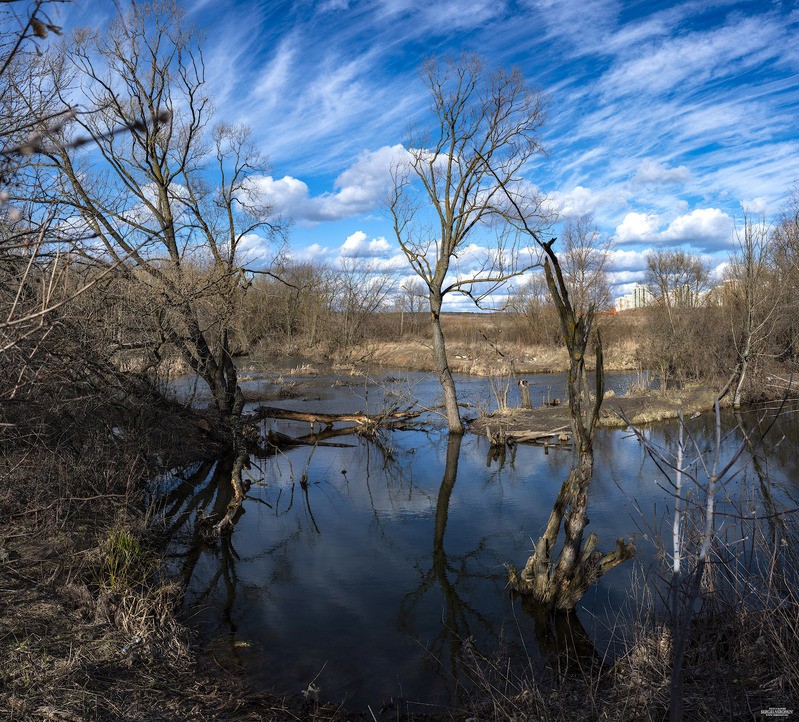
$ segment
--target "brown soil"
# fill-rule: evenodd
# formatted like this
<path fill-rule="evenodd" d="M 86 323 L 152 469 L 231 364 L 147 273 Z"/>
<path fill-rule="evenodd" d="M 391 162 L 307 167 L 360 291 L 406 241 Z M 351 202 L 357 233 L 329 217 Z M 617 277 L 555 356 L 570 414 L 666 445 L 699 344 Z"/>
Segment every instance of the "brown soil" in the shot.
<path fill-rule="evenodd" d="M 452 719 L 445 715 L 411 715 L 399 705 L 372 713 L 347 714 L 339 705 L 321 703 L 300 694 L 286 696 L 256 691 L 206 657 L 181 619 L 183 590 L 162 572 L 162 557 L 168 541 L 160 524 L 144 503 L 144 483 L 157 472 L 156 456 L 165 460 L 168 468 L 220 453 L 217 444 L 207 436 L 208 420 L 173 409 L 136 408 L 137 423 L 117 434 L 108 433 L 118 422 L 114 408 L 104 422 L 102 411 L 95 405 L 85 419 L 71 412 L 72 429 L 55 422 L 58 440 L 51 444 L 45 425 L 37 426 L 38 442 L 30 443 L 33 428 L 0 434 L 0 721 L 154 720 L 343 720 Z M 130 563 L 121 565 L 112 540 L 123 533 L 136 542 Z"/>
<path fill-rule="evenodd" d="M 630 424 L 636 426 L 676 418 L 680 412 L 687 416 L 712 410 L 716 392 L 705 387 L 693 386 L 664 393 L 651 391 L 641 394 L 633 394 L 621 397 L 607 396 L 603 402 L 599 424 L 601 427 L 622 428 Z M 565 401 L 558 406 L 544 406 L 530 410 L 516 409 L 502 410 L 481 417 L 471 424 L 470 430 L 483 436 L 490 429 L 494 434 L 501 430 L 507 436 L 526 433 L 543 433 L 552 432 L 570 426 L 568 406 Z"/>

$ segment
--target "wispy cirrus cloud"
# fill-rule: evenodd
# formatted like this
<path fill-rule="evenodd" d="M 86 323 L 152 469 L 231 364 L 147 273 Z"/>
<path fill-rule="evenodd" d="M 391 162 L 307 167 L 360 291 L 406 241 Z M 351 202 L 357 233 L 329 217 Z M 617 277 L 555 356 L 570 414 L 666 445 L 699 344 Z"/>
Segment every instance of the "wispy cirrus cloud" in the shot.
<path fill-rule="evenodd" d="M 324 0 L 318 3 L 237 1 L 226 6 L 195 0 L 188 13 L 207 33 L 203 42 L 208 88 L 216 100 L 218 119 L 249 122 L 275 169 L 256 180 L 264 199 L 297 221 L 294 244 L 336 257 L 365 217 L 382 204 L 387 176 L 380 154 L 401 144 L 409 125 L 427 121 L 430 102 L 417 70 L 423 57 L 476 49 L 493 65 L 517 64 L 550 101 L 542 138 L 549 154 L 528 167 L 525 182 L 547 194 L 562 217 L 592 212 L 606 235 L 615 237 L 625 253 L 643 253 L 646 248 L 680 244 L 723 258 L 732 221 L 748 208 L 774 213 L 799 175 L 799 50 L 794 38 L 799 30 L 799 12 L 789 3 L 677 0 L 630 4 L 615 0 L 469 0 L 455 4 L 453 0 Z M 391 227 L 372 220 L 357 245 L 359 253 L 380 237 L 391 243 Z M 619 272 L 634 272 L 632 257 L 615 256 Z M 90 20 L 99 12 L 94 6 L 79 10 Z M 357 217 L 356 226 L 341 227 Z"/>

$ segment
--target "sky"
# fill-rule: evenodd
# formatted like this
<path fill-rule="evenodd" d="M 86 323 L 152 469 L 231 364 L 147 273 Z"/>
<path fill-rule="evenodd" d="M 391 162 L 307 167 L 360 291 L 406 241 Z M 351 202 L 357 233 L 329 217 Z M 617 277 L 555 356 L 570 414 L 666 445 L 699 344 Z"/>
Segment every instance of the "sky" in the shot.
<path fill-rule="evenodd" d="M 248 123 L 271 162 L 271 170 L 255 180 L 258 191 L 275 209 L 291 219 L 290 252 L 294 258 L 336 262 L 357 257 L 404 280 L 410 274 L 385 211 L 390 166 L 402 151 L 407 128 L 426 119 L 430 100 L 417 71 L 426 56 L 478 52 L 491 67 L 518 67 L 547 100 L 547 118 L 540 135 L 547 153 L 525 167 L 525 179 L 543 192 L 562 219 L 591 212 L 602 233 L 612 241 L 611 281 L 618 296 L 643 279 L 647 250 L 679 246 L 700 254 L 721 274 L 744 213 L 776 218 L 799 178 L 799 1 L 659 2 L 655 0 L 372 0 L 332 0 L 288 2 L 188 0 L 185 17 L 200 29 L 209 89 L 214 98 L 217 120 Z M 96 24 L 115 11 L 115 4 L 80 0 L 65 12 L 64 25 Z M 273 251 L 254 238 L 248 248 L 254 262 L 265 263 Z M 449 309 L 469 310 L 466 299 L 451 303 Z"/>

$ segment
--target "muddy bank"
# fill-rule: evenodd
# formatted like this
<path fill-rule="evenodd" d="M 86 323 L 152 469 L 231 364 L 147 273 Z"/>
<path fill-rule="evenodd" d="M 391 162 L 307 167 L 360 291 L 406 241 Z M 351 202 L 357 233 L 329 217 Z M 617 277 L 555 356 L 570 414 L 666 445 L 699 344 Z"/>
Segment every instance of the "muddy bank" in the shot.
<path fill-rule="evenodd" d="M 69 410 L 73 428 L 64 427 L 63 419 L 38 423 L 36 438 L 22 423 L 2 429 L 0 444 L 0 720 L 274 720 L 339 719 L 340 710 L 298 697 L 289 699 L 252 690 L 202 656 L 182 615 L 183 588 L 163 573 L 162 560 L 168 540 L 156 510 L 147 499 L 147 481 L 165 468 L 219 453 L 220 447 L 203 429 L 207 424 L 171 405 L 121 410 L 96 406 Z"/>
<path fill-rule="evenodd" d="M 638 426 L 675 418 L 682 412 L 686 416 L 711 411 L 715 400 L 715 390 L 697 386 L 672 390 L 663 393 L 653 391 L 622 396 L 605 395 L 598 426 L 608 428 L 623 428 L 630 424 Z M 542 435 L 542 440 L 558 443 L 561 432 L 570 428 L 568 404 L 564 400 L 556 405 L 543 406 L 529 410 L 519 409 L 502 410 L 477 418 L 469 427 L 472 432 L 481 435 L 494 435 L 501 434 L 507 437 L 516 437 L 522 440 L 533 435 Z M 550 433 L 554 435 L 552 439 L 547 439 L 543 436 Z"/>

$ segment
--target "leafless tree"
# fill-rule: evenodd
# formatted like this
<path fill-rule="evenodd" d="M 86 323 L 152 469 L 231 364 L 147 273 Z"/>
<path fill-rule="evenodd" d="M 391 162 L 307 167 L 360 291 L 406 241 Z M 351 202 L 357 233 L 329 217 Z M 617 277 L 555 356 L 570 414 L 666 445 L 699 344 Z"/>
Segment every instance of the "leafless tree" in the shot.
<path fill-rule="evenodd" d="M 532 596 L 536 603 L 549 610 L 569 610 L 574 608 L 587 590 L 598 578 L 635 555 L 634 543 L 618 539 L 614 550 L 604 554 L 597 550 L 598 538 L 593 532 L 583 539 L 588 520 L 588 493 L 593 476 L 594 455 L 593 442 L 604 394 L 604 371 L 601 339 L 597 333 L 594 340 L 596 360 L 594 395 L 589 394 L 585 366 L 585 358 L 595 318 L 595 306 L 591 302 L 583 312 L 573 305 L 569 295 L 569 287 L 552 246 L 555 238 L 543 244 L 536 235 L 532 235 L 546 253 L 545 272 L 548 287 L 560 320 L 562 337 L 568 351 L 570 363 L 567 379 L 568 400 L 575 451 L 573 467 L 559 492 L 545 529 L 521 572 L 509 566 L 509 584 L 518 591 Z M 564 534 L 564 544 L 555 560 L 555 550 L 562 526 Z"/>
<path fill-rule="evenodd" d="M 610 305 L 611 299 L 608 271 L 610 253 L 610 241 L 601 235 L 591 215 L 585 215 L 567 219 L 561 236 L 562 248 L 559 252 L 565 281 L 569 290 L 573 306 L 580 312 L 585 312 L 591 304 L 598 309 L 606 308 Z"/>
<path fill-rule="evenodd" d="M 707 264 L 697 255 L 676 248 L 650 252 L 646 258 L 647 267 L 646 274 L 647 285 L 657 304 L 672 312 L 676 309 L 695 307 L 701 305 L 703 296 L 710 286 L 710 270 Z"/>
<path fill-rule="evenodd" d="M 419 279 L 411 279 L 403 282 L 400 286 L 397 298 L 397 303 L 401 315 L 400 332 L 400 337 L 404 336 L 406 324 L 406 315 L 408 329 L 412 335 L 418 332 L 419 319 L 424 309 L 425 303 L 427 299 L 426 287 Z"/>
<path fill-rule="evenodd" d="M 372 262 L 345 258 L 334 272 L 335 293 L 333 306 L 338 315 L 341 332 L 338 341 L 340 346 L 349 347 L 362 339 L 365 324 L 367 319 L 383 307 L 394 288 L 394 280 L 391 274 L 381 273 Z"/>
<path fill-rule="evenodd" d="M 509 295 L 506 311 L 513 320 L 519 334 L 527 343 L 544 345 L 557 344 L 561 342 L 560 328 L 555 309 L 546 282 L 546 278 L 544 272 L 536 272 L 525 277 L 524 281 Z"/>
<path fill-rule="evenodd" d="M 334 270 L 325 264 L 294 261 L 284 256 L 279 256 L 269 269 L 247 270 L 254 278 L 245 299 L 240 325 L 248 347 L 251 351 L 264 342 L 271 351 L 281 347 L 291 353 L 300 347 L 311 349 L 320 344 L 332 345 L 333 338 L 333 310 L 336 287 Z"/>
<path fill-rule="evenodd" d="M 92 154 L 75 154 L 66 143 L 54 144 L 43 166 L 53 180 L 47 189 L 52 202 L 68 206 L 74 219 L 64 232 L 90 233 L 94 240 L 78 249 L 87 261 L 101 268 L 115 267 L 129 279 L 135 279 L 156 309 L 157 332 L 208 385 L 221 417 L 236 417 L 243 405 L 230 343 L 231 321 L 247 282 L 237 254 L 243 238 L 254 232 L 274 236 L 282 229 L 264 208 L 256 207 L 248 193 L 247 177 L 264 169 L 265 161 L 254 145 L 246 128 L 222 124 L 208 131 L 212 104 L 205 92 L 204 68 L 194 29 L 186 23 L 179 8 L 167 2 L 147 6 L 135 6 L 106 29 L 77 31 L 60 72 L 60 95 L 65 105 L 78 88 L 95 112 L 76 114 L 72 127 L 92 140 Z M 219 185 L 210 188 L 203 174 L 209 156 Z M 131 129 L 127 134 L 113 132 L 119 126 Z"/>
<path fill-rule="evenodd" d="M 699 375 L 716 364 L 716 360 L 709 362 L 705 352 L 710 348 L 707 332 L 715 328 L 714 339 L 719 336 L 717 324 L 712 322 L 707 328 L 706 293 L 710 287 L 710 269 L 700 256 L 679 249 L 668 249 L 650 252 L 647 256 L 646 284 L 654 299 L 649 311 L 650 321 L 647 330 L 646 362 L 650 367 L 660 369 L 661 387 L 665 388 L 670 379 L 675 378 L 682 382 L 687 378 Z"/>
<path fill-rule="evenodd" d="M 732 390 L 734 408 L 740 408 L 743 388 L 750 366 L 760 355 L 777 319 L 784 296 L 774 272 L 772 234 L 764 218 L 754 219 L 745 214 L 742 229 L 735 229 L 735 248 L 730 257 L 730 264 L 724 286 L 724 304 L 730 315 L 731 333 L 736 356 L 734 370 L 719 395 L 720 399 Z"/>
<path fill-rule="evenodd" d="M 430 93 L 432 121 L 429 128 L 412 128 L 407 137 L 408 163 L 395 171 L 390 210 L 397 239 L 409 263 L 427 287 L 435 363 L 443 390 L 449 431 L 463 433 L 454 382 L 449 368 L 441 320 L 444 297 L 452 293 L 464 293 L 477 301 L 534 265 L 537 260 L 524 248 L 505 222 L 508 204 L 489 167 L 510 188 L 517 187 L 516 175 L 541 148 L 538 135 L 544 119 L 542 95 L 529 87 L 518 69 L 489 71 L 477 56 L 464 54 L 456 58 L 429 58 L 423 65 L 421 76 Z M 460 272 L 457 262 L 474 250 L 481 256 L 476 271 Z M 467 239 L 482 240 L 491 236 L 490 247 L 467 248 Z"/>
<path fill-rule="evenodd" d="M 781 359 L 795 365 L 799 359 L 799 186 L 792 191 L 775 227 L 773 234 L 774 260 L 778 277 L 778 283 L 784 294 L 784 302 L 780 319 L 775 332 L 776 352 Z"/>
<path fill-rule="evenodd" d="M 57 208 L 49 206 L 33 215 L 31 206 L 18 197 L 18 188 L 24 176 L 30 173 L 41 153 L 46 134 L 62 128 L 74 114 L 56 101 L 54 88 L 39 58 L 53 38 L 61 34 L 56 14 L 59 3 L 39 0 L 31 3 L 5 2 L 0 6 L 0 361 L 3 371 L 0 375 L 0 399 L 7 401 L 42 385 L 46 372 L 53 378 L 68 370 L 64 361 L 66 346 L 67 306 L 104 279 L 99 275 L 85 280 L 76 275 L 69 249 L 52 243 L 54 226 L 60 221 Z M 53 348 L 59 348 L 60 354 L 52 354 Z"/>
<path fill-rule="evenodd" d="M 604 554 L 597 549 L 598 539 L 595 532 L 583 539 L 588 522 L 588 493 L 593 477 L 594 454 L 593 443 L 604 395 L 604 362 L 601 338 L 598 332 L 593 336 L 595 355 L 595 382 L 593 399 L 589 389 L 584 359 L 592 336 L 596 308 L 591 302 L 584 311 L 577 308 L 570 299 L 570 289 L 553 246 L 557 239 L 543 241 L 540 234 L 528 221 L 524 209 L 508 190 L 499 175 L 494 174 L 510 204 L 514 215 L 508 214 L 543 251 L 546 282 L 560 322 L 562 337 L 569 356 L 567 387 L 574 451 L 573 465 L 568 477 L 561 487 L 546 526 L 521 572 L 509 564 L 509 586 L 521 593 L 530 596 L 535 603 L 547 611 L 574 609 L 586 591 L 599 577 L 635 555 L 634 542 L 619 538 L 613 551 Z M 554 555 L 562 526 L 565 540 L 556 560 Z"/>

